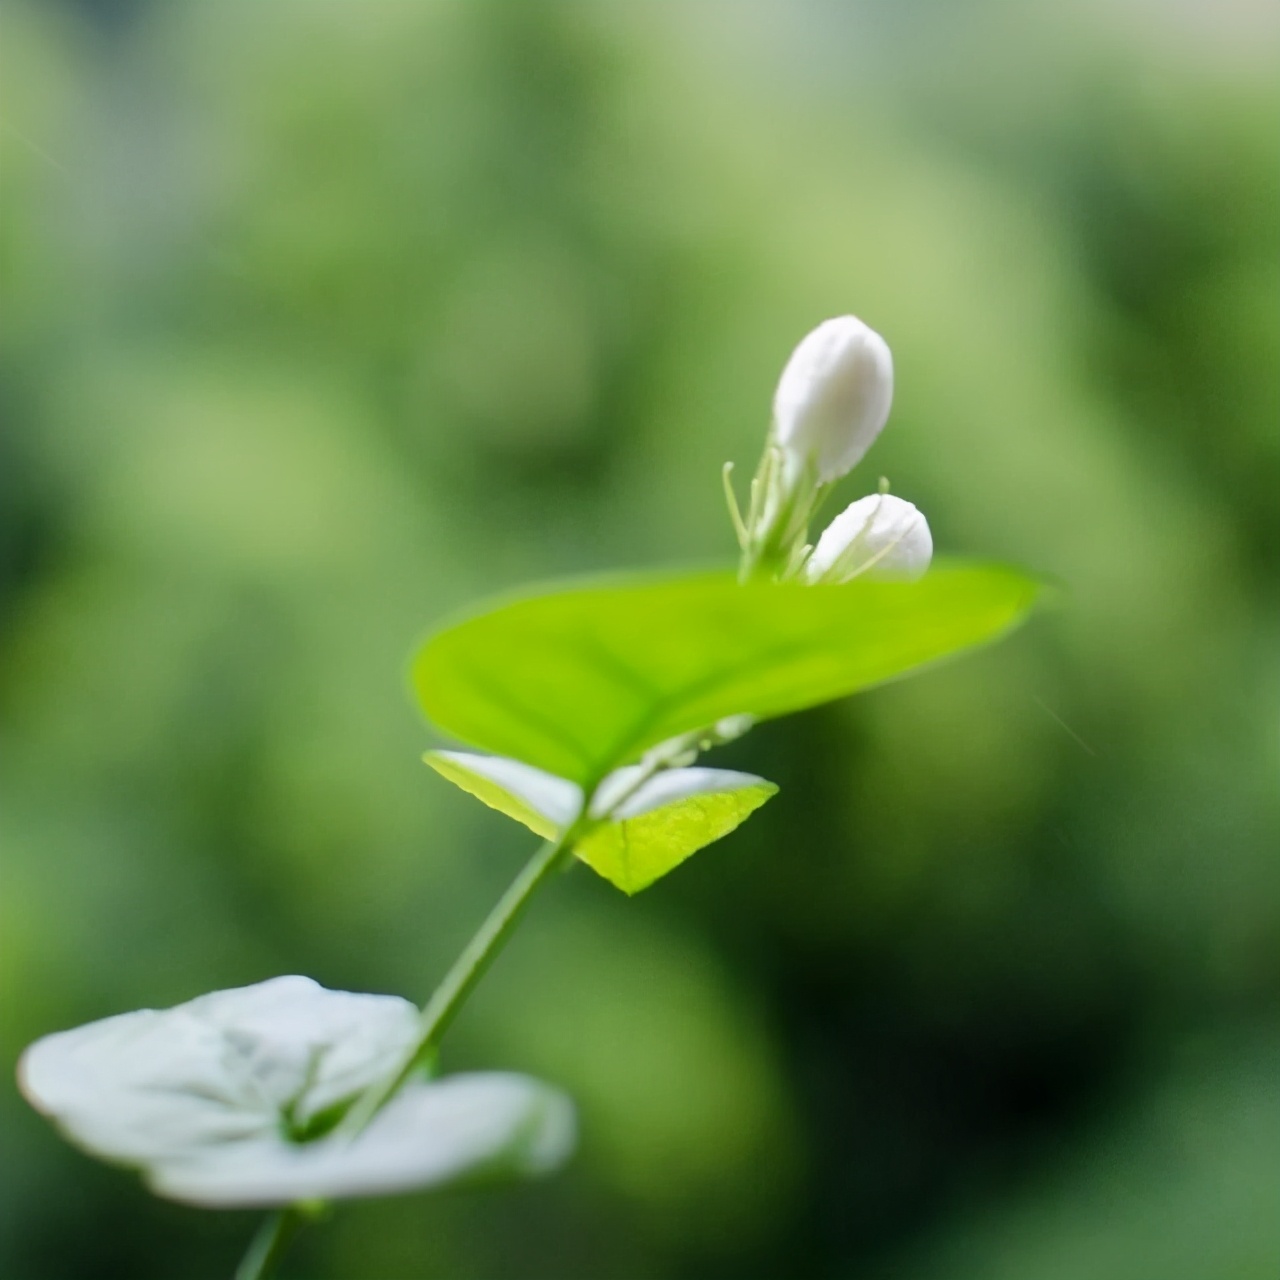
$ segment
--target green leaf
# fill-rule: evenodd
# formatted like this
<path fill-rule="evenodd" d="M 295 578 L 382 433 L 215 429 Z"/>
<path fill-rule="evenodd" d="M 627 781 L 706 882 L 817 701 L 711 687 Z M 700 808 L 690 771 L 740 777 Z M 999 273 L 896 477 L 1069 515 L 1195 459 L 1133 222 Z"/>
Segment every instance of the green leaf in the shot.
<path fill-rule="evenodd" d="M 563 828 L 577 817 L 582 805 L 583 790 L 573 783 L 517 761 L 495 756 L 479 756 L 468 753 L 448 751 L 429 751 L 424 756 L 425 762 L 438 773 L 490 807 L 518 821 L 544 839 L 556 839 Z"/>
<path fill-rule="evenodd" d="M 751 775 L 711 769 L 684 769 L 657 776 L 654 784 L 667 780 L 679 786 L 683 775 L 719 775 L 665 804 L 656 796 L 637 793 L 638 806 L 622 805 L 616 819 L 591 830 L 574 848 L 575 855 L 629 896 L 649 886 L 700 849 L 730 833 L 778 791 L 777 785 Z"/>
<path fill-rule="evenodd" d="M 636 785 L 641 771 L 629 766 L 612 773 L 598 786 L 592 808 L 600 823 L 587 830 L 572 850 L 580 859 L 625 892 L 632 895 L 664 875 L 695 852 L 732 831 L 777 791 L 776 786 L 752 774 L 702 767 L 668 769 Z M 433 769 L 492 808 L 510 816 L 546 839 L 554 839 L 581 814 L 583 790 L 573 783 L 512 759 L 436 750 L 423 757 Z"/>
<path fill-rule="evenodd" d="M 441 730 L 466 742 L 531 764 L 589 788 L 611 770 L 659 742 L 741 712 L 766 719 L 839 698 L 998 637 L 1024 618 L 1039 589 L 1029 577 L 1006 567 L 961 564 L 935 568 L 916 583 L 862 580 L 840 585 L 738 584 L 731 574 L 717 573 L 586 586 L 501 603 L 429 637 L 415 658 L 411 678 L 422 708 Z"/>

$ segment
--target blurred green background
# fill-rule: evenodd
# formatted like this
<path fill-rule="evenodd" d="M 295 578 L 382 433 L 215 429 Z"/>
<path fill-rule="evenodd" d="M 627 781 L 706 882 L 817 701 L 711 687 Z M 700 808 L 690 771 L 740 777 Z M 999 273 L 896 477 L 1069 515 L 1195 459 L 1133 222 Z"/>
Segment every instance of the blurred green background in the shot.
<path fill-rule="evenodd" d="M 286 1274 L 328 1280 L 1273 1280 L 1280 1268 L 1280 24 L 1272 7 L 1252 3 L 753 0 L 7 0 L 0 12 L 0 414 L 0 827 L 3 1063 L 51 1029 L 283 973 L 422 998 L 527 853 L 526 835 L 434 778 L 418 761 L 431 739 L 405 693 L 405 660 L 422 630 L 480 593 L 582 571 L 731 560 L 717 468 L 755 465 L 775 378 L 793 343 L 823 317 L 853 310 L 893 345 L 899 389 L 891 427 L 842 493 L 852 501 L 883 475 L 929 514 L 940 549 L 1018 560 L 1063 581 L 1064 605 L 997 648 L 924 677 L 762 729 L 720 756 L 781 782 L 781 795 L 747 827 L 632 902 L 584 871 L 553 886 L 456 1027 L 445 1065 L 525 1068 L 566 1085 L 582 1102 L 583 1147 L 570 1172 L 537 1187 L 353 1205 L 303 1241 Z M 229 1275 L 256 1218 L 170 1207 L 66 1146 L 4 1086 L 0 1273 L 15 1280 L 201 1280 Z"/>

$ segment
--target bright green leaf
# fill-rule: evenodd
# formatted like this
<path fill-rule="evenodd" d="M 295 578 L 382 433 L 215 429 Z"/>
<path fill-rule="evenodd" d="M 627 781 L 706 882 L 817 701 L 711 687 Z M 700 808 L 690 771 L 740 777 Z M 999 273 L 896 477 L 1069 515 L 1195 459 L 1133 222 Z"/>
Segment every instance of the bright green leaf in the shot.
<path fill-rule="evenodd" d="M 753 776 L 725 771 L 688 769 L 672 772 L 718 774 L 727 779 L 747 779 L 729 785 L 729 790 L 702 790 L 627 818 L 625 805 L 616 819 L 593 829 L 575 846 L 574 853 L 607 880 L 630 895 L 652 884 L 700 849 L 731 832 L 778 791 L 776 785 Z"/>
<path fill-rule="evenodd" d="M 425 713 L 447 734 L 588 786 L 658 742 L 740 712 L 769 718 L 848 695 L 1000 636 L 1024 618 L 1039 589 L 1029 577 L 1006 567 L 961 564 L 937 567 L 916 583 L 862 580 L 840 585 L 768 584 L 741 585 L 727 572 L 579 587 L 502 603 L 435 634 L 417 654 L 411 676 Z"/>
<path fill-rule="evenodd" d="M 729 833 L 777 791 L 776 786 L 752 774 L 702 767 L 668 769 L 635 785 L 640 773 L 635 766 L 621 769 L 608 776 L 598 788 L 592 810 L 601 823 L 587 831 L 573 849 L 576 855 L 623 891 L 632 894 L 654 882 L 699 849 Z M 427 763 L 448 780 L 547 839 L 554 839 L 579 816 L 584 794 L 578 785 L 512 759 L 451 751 L 433 751 L 424 756 Z"/>
<path fill-rule="evenodd" d="M 425 754 L 424 761 L 444 777 L 488 806 L 518 821 L 544 839 L 555 839 L 566 825 L 577 817 L 582 805 L 582 789 L 575 784 L 520 762 L 501 757 L 449 751 L 432 751 Z"/>

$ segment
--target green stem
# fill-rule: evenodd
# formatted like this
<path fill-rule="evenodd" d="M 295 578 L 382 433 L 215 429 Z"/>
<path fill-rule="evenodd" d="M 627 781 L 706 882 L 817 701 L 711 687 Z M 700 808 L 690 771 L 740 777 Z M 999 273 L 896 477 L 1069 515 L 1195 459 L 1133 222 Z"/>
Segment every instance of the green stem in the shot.
<path fill-rule="evenodd" d="M 414 1072 L 433 1055 L 443 1035 L 494 958 L 502 949 L 538 888 L 566 861 L 571 843 L 578 835 L 577 826 L 541 846 L 508 888 L 442 980 L 421 1012 L 419 1039 L 399 1072 L 369 1089 L 352 1108 L 340 1127 L 350 1136 L 359 1133 Z"/>
<path fill-rule="evenodd" d="M 367 1090 L 356 1102 L 338 1129 L 354 1138 L 422 1063 L 431 1057 L 445 1031 L 491 963 L 506 942 L 538 888 L 567 860 L 572 842 L 581 831 L 578 823 L 559 837 L 542 845 L 514 880 L 442 980 L 420 1014 L 420 1036 L 399 1072 Z M 255 1237 L 233 1280 L 268 1280 L 306 1217 L 294 1207 L 269 1216 Z"/>
<path fill-rule="evenodd" d="M 267 1280 L 272 1276 L 293 1238 L 304 1222 L 304 1216 L 296 1209 L 286 1208 L 271 1215 L 263 1223 L 235 1273 L 234 1280 Z"/>

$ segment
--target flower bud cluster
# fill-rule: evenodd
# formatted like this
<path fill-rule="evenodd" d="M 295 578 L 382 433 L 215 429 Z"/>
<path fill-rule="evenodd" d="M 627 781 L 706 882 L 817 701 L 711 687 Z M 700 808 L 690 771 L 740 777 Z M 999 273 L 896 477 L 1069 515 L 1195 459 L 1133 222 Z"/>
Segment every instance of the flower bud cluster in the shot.
<path fill-rule="evenodd" d="M 893 357 L 884 339 L 858 318 L 848 315 L 824 321 L 801 341 L 785 366 L 774 397 L 772 430 L 751 490 L 751 501 L 745 521 L 739 514 L 726 471 L 726 487 L 743 554 L 742 578 L 802 579 L 814 583 L 844 582 L 865 574 L 912 580 L 926 572 L 932 553 L 932 539 L 926 519 L 915 506 L 883 491 L 852 503 L 822 534 L 815 549 L 807 543 L 809 524 L 833 485 L 863 459 L 886 423 L 893 395 Z"/>

